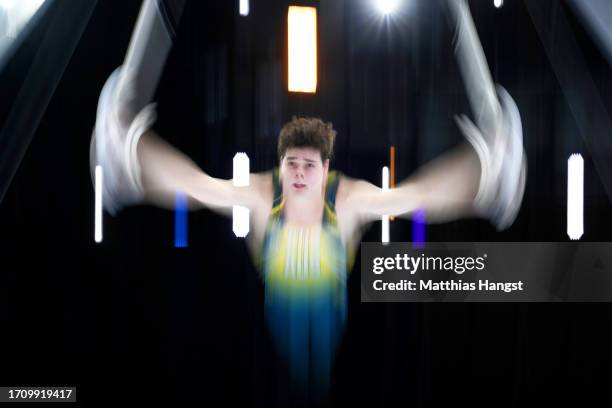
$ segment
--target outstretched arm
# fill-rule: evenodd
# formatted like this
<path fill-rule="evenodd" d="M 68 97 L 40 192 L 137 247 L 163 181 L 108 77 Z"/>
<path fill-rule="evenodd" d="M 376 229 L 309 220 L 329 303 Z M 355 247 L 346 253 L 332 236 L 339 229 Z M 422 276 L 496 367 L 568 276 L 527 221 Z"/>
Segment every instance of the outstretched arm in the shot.
<path fill-rule="evenodd" d="M 357 216 L 360 223 L 365 223 L 378 220 L 384 215 L 409 217 L 418 209 L 425 209 L 427 222 L 444 222 L 467 216 L 475 215 L 474 199 L 478 189 L 480 174 L 480 161 L 472 148 L 466 144 L 455 149 L 425 165 L 412 176 L 404 180 L 395 188 L 386 191 L 366 181 L 350 179 L 343 179 L 339 196 L 344 197 L 344 204 L 346 209 Z"/>
<path fill-rule="evenodd" d="M 346 207 L 363 222 L 373 221 L 384 215 L 402 215 L 409 216 L 417 209 L 424 209 L 428 222 L 442 222 L 473 215 L 489 218 L 500 229 L 507 228 L 514 221 L 523 197 L 526 177 L 526 161 L 522 144 L 522 128 L 518 108 L 508 93 L 499 86 L 497 95 L 466 0 L 448 0 L 447 4 L 452 23 L 456 30 L 455 51 L 475 118 L 475 124 L 465 116 L 457 118 L 457 123 L 463 134 L 471 145 L 462 146 L 429 163 L 394 189 L 385 191 L 365 181 L 346 181 Z"/>
<path fill-rule="evenodd" d="M 144 198 L 146 202 L 167 208 L 174 208 L 174 198 L 177 193 L 187 194 L 191 210 L 206 207 L 219 211 L 225 214 L 232 214 L 223 210 L 231 210 L 232 206 L 237 205 L 244 206 L 252 209 L 263 204 L 265 200 L 264 183 L 266 179 L 265 175 L 255 174 L 250 174 L 250 186 L 238 187 L 233 185 L 232 180 L 226 180 L 212 177 L 204 172 L 187 156 L 172 146 L 152 131 L 148 131 L 140 139 L 138 146 L 138 159 L 140 164 L 141 180 L 144 192 Z"/>
<path fill-rule="evenodd" d="M 144 202 L 167 208 L 174 208 L 176 193 L 186 194 L 191 209 L 208 207 L 230 215 L 232 205 L 246 206 L 252 209 L 260 204 L 263 199 L 263 176 L 251 175 L 249 187 L 234 187 L 231 180 L 216 179 L 204 173 L 192 160 L 165 141 L 151 130 L 156 117 L 155 107 L 151 102 L 172 44 L 174 29 L 165 16 L 170 12 L 177 22 L 180 18 L 185 4 L 184 0 L 173 0 L 169 3 L 158 0 L 144 0 L 123 65 L 109 77 L 100 96 L 90 154 L 90 165 L 93 176 L 95 166 L 100 165 L 103 171 L 103 202 L 106 209 L 113 214 L 127 205 Z M 171 4 L 170 9 L 165 8 L 167 4 Z"/>

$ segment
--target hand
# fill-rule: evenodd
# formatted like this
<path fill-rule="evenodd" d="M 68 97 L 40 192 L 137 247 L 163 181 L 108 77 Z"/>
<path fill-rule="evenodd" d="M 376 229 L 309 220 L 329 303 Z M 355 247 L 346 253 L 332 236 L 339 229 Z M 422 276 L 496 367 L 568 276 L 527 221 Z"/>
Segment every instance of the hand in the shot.
<path fill-rule="evenodd" d="M 497 121 L 493 129 L 487 132 L 483 132 L 466 116 L 455 117 L 456 123 L 463 134 L 474 149 L 480 160 L 481 166 L 481 176 L 478 192 L 474 201 L 477 211 L 486 217 L 491 219 L 499 230 L 509 227 L 515 219 L 521 204 L 524 193 L 526 174 L 526 156 L 524 152 L 522 140 L 522 128 L 519 111 L 511 96 L 499 85 L 498 92 L 502 108 L 501 120 Z"/>
<path fill-rule="evenodd" d="M 111 75 L 104 86 L 99 99 L 95 127 L 90 146 L 90 169 L 92 173 L 92 180 L 96 165 L 101 165 L 104 177 L 103 182 L 103 204 L 109 213 L 114 214 L 124 206 L 141 201 L 143 197 L 143 193 L 140 178 L 140 169 L 136 153 L 137 144 L 141 135 L 152 126 L 156 118 L 154 105 L 149 105 L 135 116 L 130 101 L 134 100 L 129 74 L 123 74 L 122 68 L 118 68 Z"/>

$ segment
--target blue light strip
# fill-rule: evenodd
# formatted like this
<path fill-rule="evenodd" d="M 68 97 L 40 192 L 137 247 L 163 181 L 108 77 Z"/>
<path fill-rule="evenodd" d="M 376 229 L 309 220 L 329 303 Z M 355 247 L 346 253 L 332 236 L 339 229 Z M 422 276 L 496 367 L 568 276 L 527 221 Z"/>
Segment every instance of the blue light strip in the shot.
<path fill-rule="evenodd" d="M 423 249 L 425 240 L 425 209 L 419 209 L 414 212 L 412 219 L 412 235 L 413 247 L 417 249 Z"/>
<path fill-rule="evenodd" d="M 188 213 L 187 198 L 185 194 L 177 193 L 175 197 L 175 229 L 174 246 L 177 248 L 183 248 L 188 246 L 187 231 L 188 233 Z"/>

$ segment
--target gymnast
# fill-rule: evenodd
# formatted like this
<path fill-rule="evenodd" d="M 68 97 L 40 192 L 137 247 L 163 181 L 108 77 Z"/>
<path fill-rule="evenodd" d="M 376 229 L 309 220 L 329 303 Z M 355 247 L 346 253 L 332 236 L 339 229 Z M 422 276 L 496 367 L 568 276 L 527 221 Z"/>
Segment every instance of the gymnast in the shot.
<path fill-rule="evenodd" d="M 488 219 L 500 229 L 507 228 L 515 219 L 523 197 L 526 173 L 520 116 L 514 101 L 504 89 L 493 85 L 467 5 L 462 1 L 449 1 L 449 9 L 457 30 L 455 50 L 475 117 L 474 123 L 464 115 L 455 119 L 467 142 L 427 164 L 393 189 L 385 191 L 369 182 L 349 177 L 331 169 L 336 132 L 331 124 L 317 118 L 295 117 L 283 126 L 278 137 L 278 167 L 268 172 L 251 174 L 249 186 L 235 187 L 231 180 L 219 179 L 205 173 L 187 156 L 173 147 L 151 129 L 155 119 L 155 105 L 138 101 L 144 99 L 138 85 L 139 72 L 134 62 L 135 48 L 150 45 L 150 40 L 143 43 L 135 32 L 126 62 L 110 76 L 101 93 L 91 148 L 91 166 L 101 165 L 105 175 L 103 198 L 105 209 L 113 214 L 125 206 L 142 202 L 173 209 L 176 193 L 187 195 L 190 209 L 208 208 L 230 217 L 232 207 L 237 205 L 249 208 L 251 227 L 246 242 L 265 285 L 265 309 L 268 326 L 279 352 L 287 362 L 293 382 L 303 389 L 324 390 L 329 386 L 333 357 L 346 320 L 346 283 L 364 227 L 385 215 L 409 217 L 418 209 L 423 209 L 428 222 L 443 222 L 474 216 Z"/>

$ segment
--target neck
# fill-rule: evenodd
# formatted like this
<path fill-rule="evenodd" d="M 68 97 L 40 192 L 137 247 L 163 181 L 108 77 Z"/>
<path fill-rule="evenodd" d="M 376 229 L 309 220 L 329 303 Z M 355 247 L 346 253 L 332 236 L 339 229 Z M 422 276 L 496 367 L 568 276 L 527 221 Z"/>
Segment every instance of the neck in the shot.
<path fill-rule="evenodd" d="M 316 199 L 306 200 L 286 199 L 283 210 L 284 217 L 286 222 L 294 224 L 298 224 L 309 225 L 319 223 L 322 221 L 324 202 L 323 196 Z"/>

